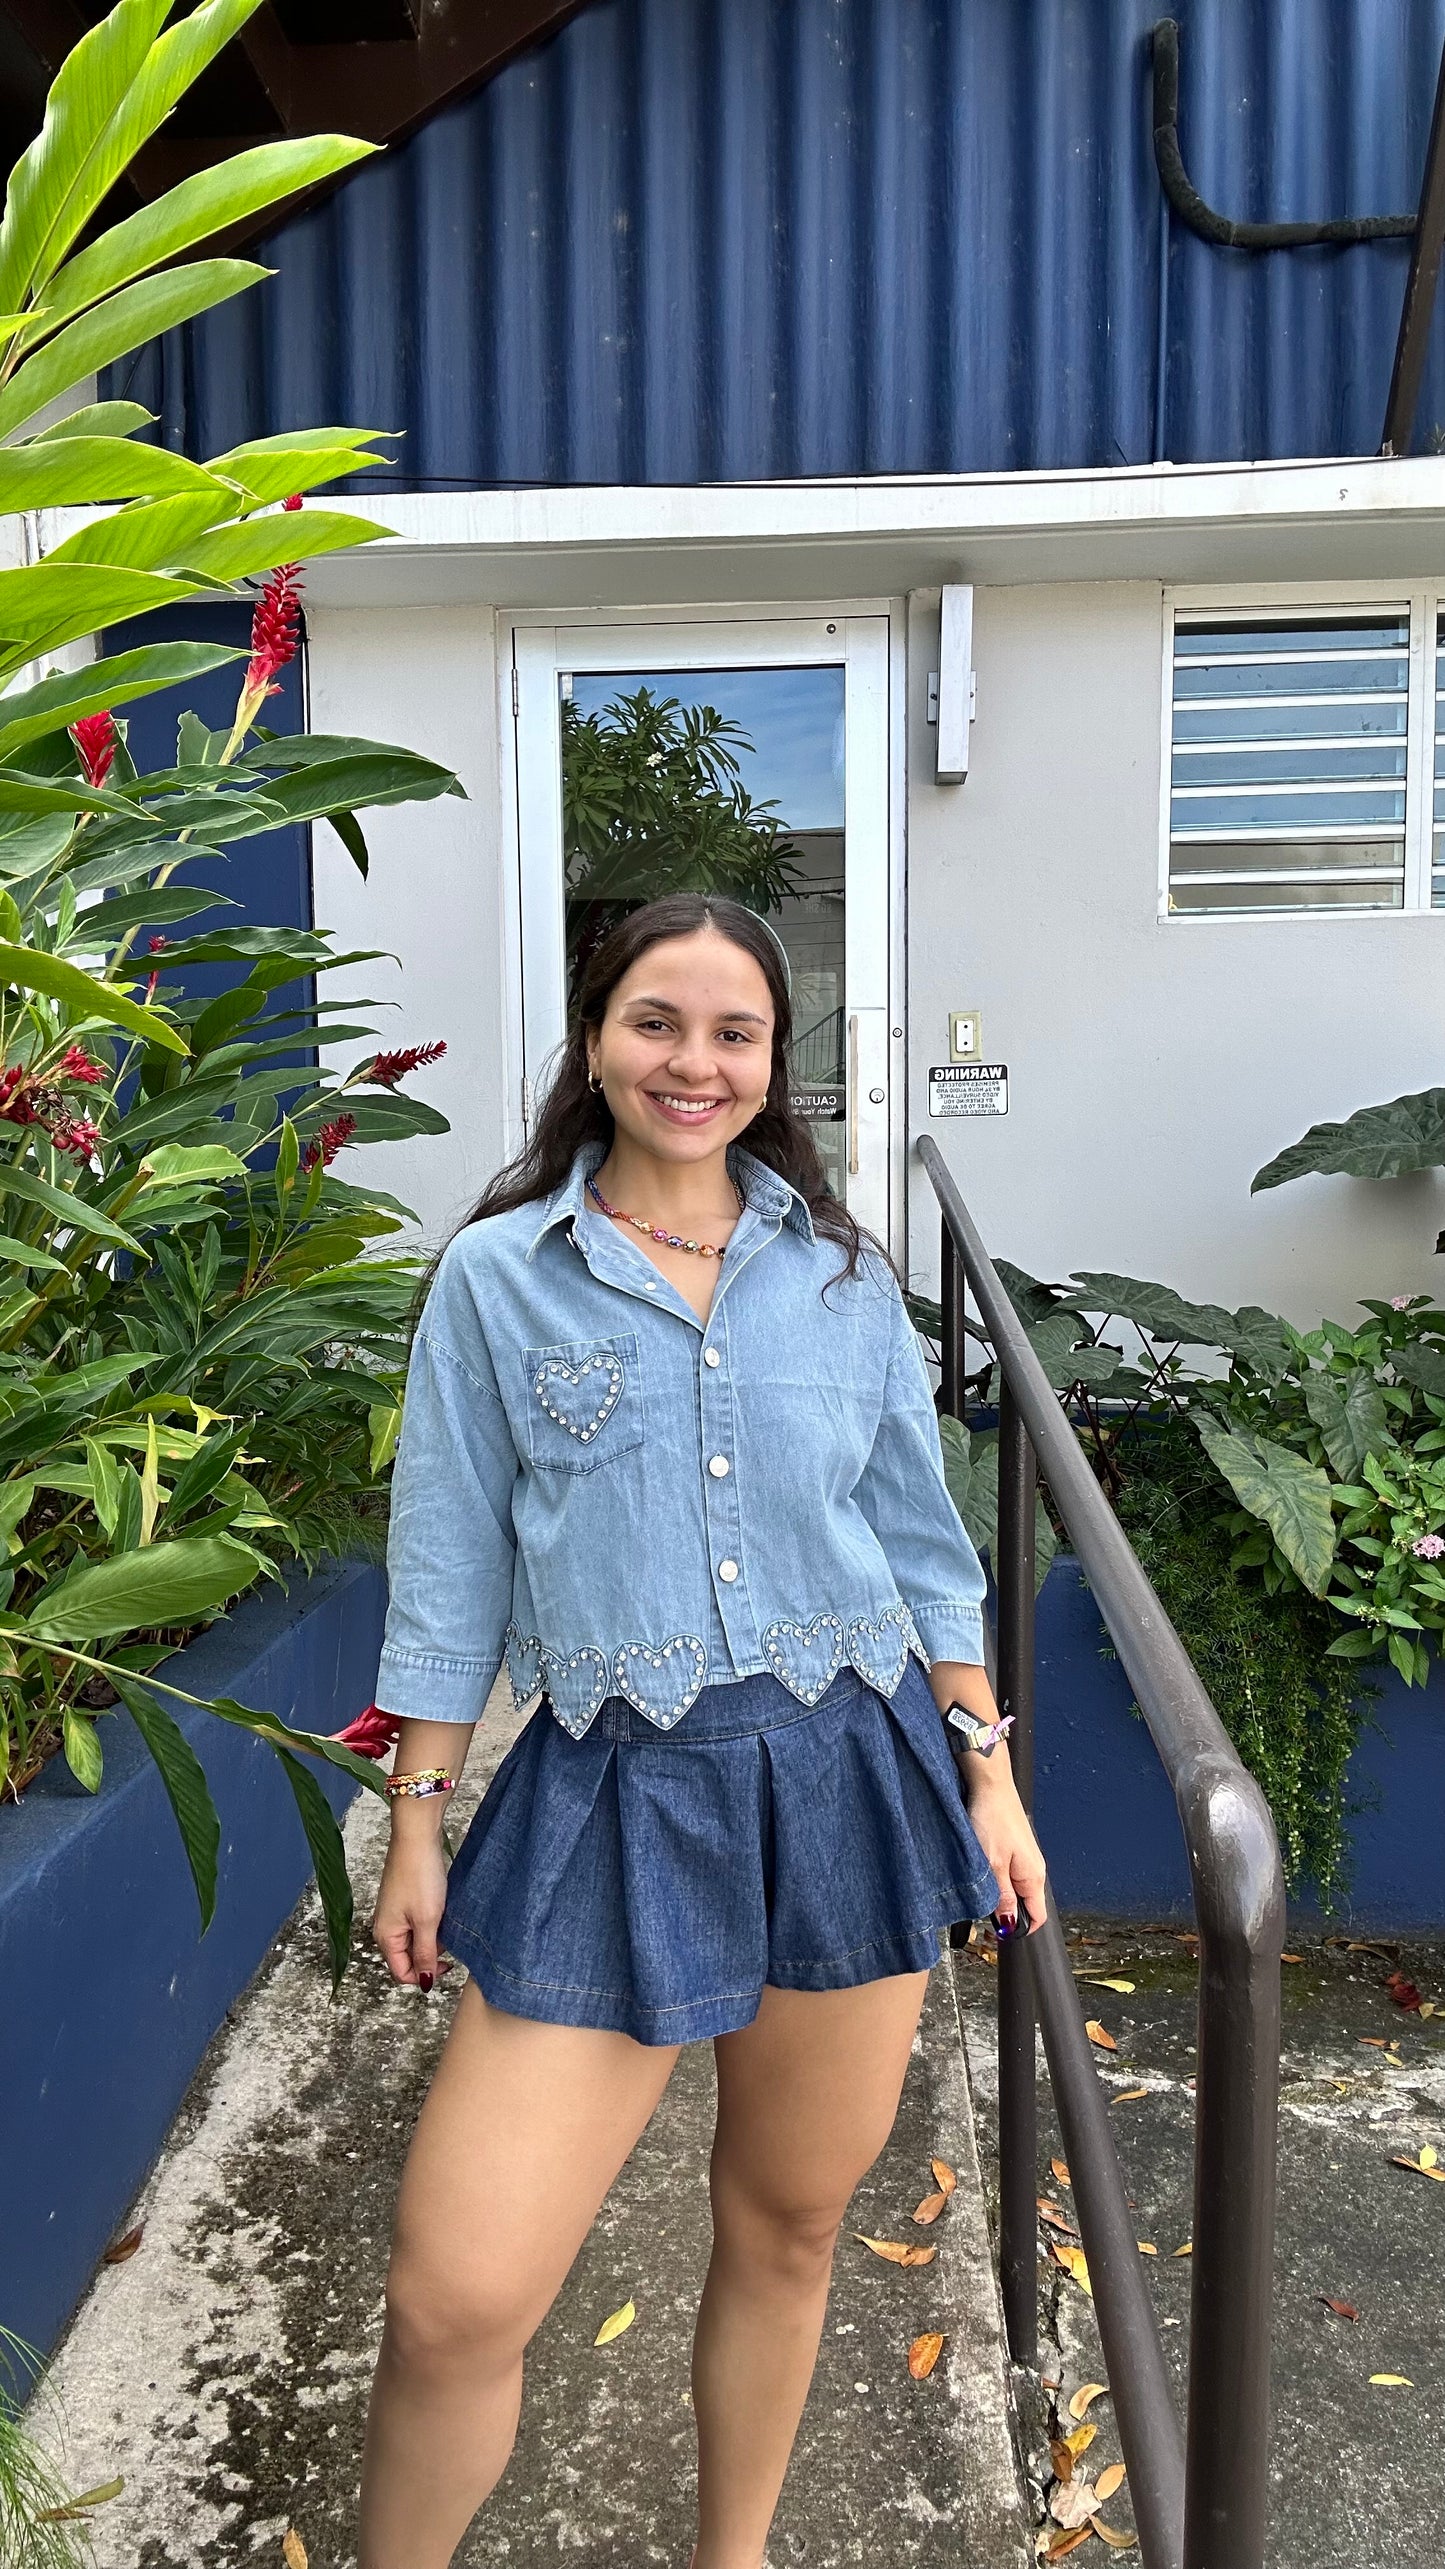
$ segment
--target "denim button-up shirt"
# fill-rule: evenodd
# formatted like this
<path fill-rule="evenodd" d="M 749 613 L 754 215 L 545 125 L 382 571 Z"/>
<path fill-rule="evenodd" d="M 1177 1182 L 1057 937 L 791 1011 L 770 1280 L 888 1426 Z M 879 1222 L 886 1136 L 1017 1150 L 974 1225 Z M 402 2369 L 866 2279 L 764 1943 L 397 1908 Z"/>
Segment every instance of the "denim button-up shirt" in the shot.
<path fill-rule="evenodd" d="M 981 1662 L 982 1568 L 946 1489 L 935 1410 L 921 1348 L 891 1271 L 867 1251 L 857 1277 L 830 1284 L 844 1252 L 816 1233 L 804 1198 L 736 1144 L 728 1162 L 745 1196 L 705 1322 L 635 1241 L 590 1205 L 584 1184 L 604 1154 L 592 1143 L 551 1198 L 467 1225 L 443 1251 L 413 1342 L 393 1481 L 387 1559 L 391 1590 L 375 1700 L 393 1715 L 473 1722 L 504 1659 L 517 1705 L 544 1689 L 559 1721 L 580 1737 L 609 1695 L 622 1696 L 663 1730 L 679 1720 L 702 1687 L 768 1671 L 802 1702 L 814 1703 L 846 1664 L 891 1698 L 908 1657 Z"/>

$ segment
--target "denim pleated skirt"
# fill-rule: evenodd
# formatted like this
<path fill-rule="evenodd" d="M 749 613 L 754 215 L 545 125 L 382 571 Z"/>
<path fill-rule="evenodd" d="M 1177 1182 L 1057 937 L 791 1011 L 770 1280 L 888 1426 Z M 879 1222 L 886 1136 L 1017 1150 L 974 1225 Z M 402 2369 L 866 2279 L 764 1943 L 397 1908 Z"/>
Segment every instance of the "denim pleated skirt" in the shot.
<path fill-rule="evenodd" d="M 818 1992 L 932 1967 L 950 1922 L 990 1915 L 998 1899 L 996 1880 L 970 1823 L 944 1727 L 924 1673 L 911 1655 L 891 1701 L 846 1668 L 811 1707 L 766 1673 L 704 1688 L 674 1727 L 663 1733 L 620 1697 L 608 1697 L 581 1739 L 568 1735 L 543 1698 L 497 1768 L 451 1866 L 440 1940 L 499 2009 L 541 2021 L 617 2030 L 654 2046 L 700 2040 L 745 2027 L 757 2013 L 764 1985 Z"/>

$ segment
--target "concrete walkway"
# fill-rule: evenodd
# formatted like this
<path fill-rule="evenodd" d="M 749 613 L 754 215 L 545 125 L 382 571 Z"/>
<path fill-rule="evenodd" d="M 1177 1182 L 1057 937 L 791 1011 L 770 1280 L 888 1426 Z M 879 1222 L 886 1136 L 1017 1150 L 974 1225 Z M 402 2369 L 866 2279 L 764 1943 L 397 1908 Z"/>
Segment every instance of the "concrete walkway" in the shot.
<path fill-rule="evenodd" d="M 353 2564 L 355 2487 L 396 2185 L 408 2139 L 456 1998 L 395 1990 L 365 1935 L 387 1817 L 368 1796 L 346 1824 L 358 1915 L 357 1958 L 336 2005 L 330 2004 L 317 1906 L 310 1896 L 222 2031 L 188 2096 L 164 2157 L 129 2219 L 145 2224 L 138 2253 L 101 2273 L 57 2358 L 52 2379 L 64 2405 L 64 2465 L 77 2488 L 124 2475 L 125 2491 L 95 2518 L 95 2569 L 219 2569 L 278 2561 L 293 2526 L 314 2569 Z M 933 1974 L 895 2131 L 845 2222 L 817 2372 L 771 2541 L 770 2568 L 1021 2569 L 1033 2556 L 1032 2515 L 1020 2492 L 957 2002 L 967 1960 L 948 1957 Z M 666 2093 L 529 2352 L 521 2437 L 506 2474 L 457 2557 L 463 2564 L 569 2562 L 587 2569 L 684 2569 L 692 2536 L 693 2437 L 688 2388 L 688 2343 L 708 2253 L 707 2159 L 716 2096 L 711 2045 L 685 2046 Z M 457 1837 L 517 1725 L 493 1701 L 451 1822 Z M 959 2187 L 933 2231 L 914 2230 L 907 2216 L 930 2186 L 933 2155 L 957 2170 Z M 931 2265 L 902 2271 L 857 2244 L 852 2232 L 935 2241 Z M 913 2337 L 942 2330 L 945 2350 L 930 2378 L 915 2382 L 905 2360 Z M 632 2297 L 637 2321 L 608 2348 L 593 2345 L 601 2320 Z"/>

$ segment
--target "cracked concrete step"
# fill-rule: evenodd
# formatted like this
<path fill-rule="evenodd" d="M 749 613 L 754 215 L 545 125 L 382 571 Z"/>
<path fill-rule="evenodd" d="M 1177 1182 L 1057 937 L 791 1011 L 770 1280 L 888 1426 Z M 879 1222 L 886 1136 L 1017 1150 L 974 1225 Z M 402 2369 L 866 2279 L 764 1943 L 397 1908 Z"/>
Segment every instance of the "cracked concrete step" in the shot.
<path fill-rule="evenodd" d="M 456 1993 L 424 2002 L 394 1988 L 368 1947 L 329 2006 L 319 1914 L 310 1895 L 212 2047 L 132 2219 L 146 2223 L 140 2252 L 101 2273 L 57 2357 L 53 2378 L 64 2409 L 63 2459 L 78 2487 L 124 2474 L 126 2489 L 95 2521 L 95 2569 L 223 2569 L 277 2558 L 288 2523 L 302 2532 L 312 2569 L 351 2569 L 357 2470 L 397 2177 Z M 854 2197 L 840 2244 L 819 2362 L 770 2543 L 771 2569 L 849 2569 L 864 2562 L 935 2569 L 1022 2569 L 1033 2553 L 1015 2460 L 998 2313 L 950 1956 L 934 1971 L 891 2142 Z M 666 2092 L 528 2353 L 521 2433 L 508 2469 L 457 2556 L 459 2564 L 569 2560 L 589 2569 L 684 2569 L 690 2544 L 694 2446 L 688 2392 L 688 2346 L 708 2252 L 707 2161 L 716 2096 L 711 2045 L 684 2046 Z M 387 1818 L 369 1796 L 345 1824 L 360 1919 L 368 1916 Z M 518 1725 L 494 1703 L 478 1737 L 453 1825 L 458 1831 Z M 901 2233 L 937 2154 L 957 2169 L 959 2188 L 931 2233 Z M 899 2271 L 856 2243 L 854 2233 L 929 2236 L 940 2252 L 930 2267 Z M 946 2333 L 934 2375 L 915 2383 L 905 2365 L 909 2341 L 928 2328 Z M 593 2347 L 600 2320 L 631 2295 L 639 2317 L 610 2348 Z"/>

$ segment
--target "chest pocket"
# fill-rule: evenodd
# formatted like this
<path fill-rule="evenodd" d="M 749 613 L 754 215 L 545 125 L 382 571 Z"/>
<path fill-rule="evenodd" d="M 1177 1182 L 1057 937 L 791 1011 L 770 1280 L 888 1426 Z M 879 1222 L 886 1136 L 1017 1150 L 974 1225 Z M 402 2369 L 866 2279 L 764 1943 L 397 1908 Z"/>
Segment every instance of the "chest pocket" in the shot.
<path fill-rule="evenodd" d="M 627 1332 L 604 1338 L 593 1338 L 522 1350 L 529 1459 L 538 1470 L 582 1473 L 602 1468 L 643 1443 L 644 1425 L 640 1359 L 636 1334 Z"/>

